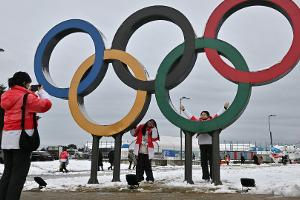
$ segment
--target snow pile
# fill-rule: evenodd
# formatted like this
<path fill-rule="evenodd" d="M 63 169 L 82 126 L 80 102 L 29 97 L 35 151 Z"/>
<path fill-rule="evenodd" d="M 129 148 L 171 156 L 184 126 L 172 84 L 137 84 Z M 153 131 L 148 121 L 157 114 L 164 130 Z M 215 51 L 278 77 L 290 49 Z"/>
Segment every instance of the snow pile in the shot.
<path fill-rule="evenodd" d="M 250 164 L 245 165 L 237 165 L 221 166 L 221 180 L 223 185 L 216 186 L 201 179 L 202 175 L 200 166 L 193 166 L 193 177 L 194 185 L 190 185 L 183 181 L 184 177 L 184 166 L 154 166 L 153 170 L 155 181 L 153 185 L 143 181 L 137 191 L 144 192 L 150 191 L 157 192 L 178 192 L 233 193 L 241 192 L 242 187 L 240 183 L 240 178 L 251 178 L 255 179 L 256 187 L 251 189 L 248 193 L 255 194 L 270 194 L 284 196 L 300 196 L 300 165 L 294 164 L 283 166 L 284 165 L 264 164 L 259 166 Z M 90 161 L 84 160 L 70 160 L 70 164 L 66 167 L 71 171 L 68 173 L 62 173 L 58 171 L 59 161 L 39 162 L 33 162 L 30 169 L 29 175 L 25 184 L 24 190 L 34 190 L 39 186 L 33 180 L 33 176 L 39 176 L 45 179 L 48 184 L 44 190 L 50 191 L 57 190 L 80 191 L 121 191 L 128 190 L 125 175 L 131 173 L 135 173 L 135 170 L 128 170 L 128 164 L 121 164 L 121 182 L 111 182 L 113 171 L 107 170 L 109 163 L 104 163 L 104 167 L 105 171 L 98 171 L 98 178 L 99 184 L 87 184 L 90 176 Z M 0 172 L 3 172 L 3 165 L 0 165 Z"/>

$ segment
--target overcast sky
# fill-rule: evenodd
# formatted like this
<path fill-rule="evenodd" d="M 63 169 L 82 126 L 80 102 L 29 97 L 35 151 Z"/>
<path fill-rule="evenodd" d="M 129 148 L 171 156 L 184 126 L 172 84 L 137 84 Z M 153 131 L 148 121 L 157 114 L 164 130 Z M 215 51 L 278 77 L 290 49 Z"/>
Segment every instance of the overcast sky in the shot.
<path fill-rule="evenodd" d="M 0 10 L 0 47 L 6 50 L 0 54 L 0 83 L 7 85 L 7 79 L 17 71 L 24 71 L 28 72 L 36 84 L 33 66 L 36 48 L 44 35 L 54 26 L 63 21 L 76 18 L 85 20 L 91 23 L 105 35 L 105 42 L 106 48 L 110 48 L 112 40 L 117 29 L 128 16 L 142 8 L 154 5 L 164 5 L 172 7 L 182 12 L 190 21 L 197 35 L 202 37 L 207 20 L 212 12 L 222 1 L 218 0 L 191 0 L 187 1 L 175 0 L 164 1 L 160 0 L 113 0 L 107 1 L 53 0 L 39 1 L 29 0 L 23 1 L 9 0 L 2 0 Z M 222 132 L 221 141 L 269 143 L 268 115 L 273 114 L 278 116 L 271 118 L 271 127 L 274 142 L 287 143 L 300 143 L 300 86 L 299 82 L 300 68 L 299 63 L 288 75 L 276 82 L 268 85 L 253 87 L 249 104 L 240 118 L 233 124 Z M 280 61 L 289 49 L 293 36 L 292 29 L 286 18 L 278 12 L 270 8 L 256 6 L 239 11 L 230 16 L 220 29 L 219 38 L 235 46 L 243 55 L 251 71 L 257 71 Z M 208 110 L 212 113 L 217 112 L 225 101 L 233 101 L 238 86 L 225 79 L 214 70 L 204 54 L 199 54 L 194 69 L 184 82 L 170 91 L 172 103 L 179 108 L 179 99 L 182 95 L 192 99 L 183 102 L 191 113 L 198 115 L 201 110 Z M 130 39 L 127 51 L 140 61 L 147 69 L 151 78 L 154 78 L 159 65 L 167 53 L 183 41 L 182 33 L 178 27 L 170 22 L 160 21 L 155 21 L 142 26 Z M 134 101 L 135 91 L 124 84 L 118 79 L 110 65 L 103 81 L 96 90 L 85 98 L 85 104 L 90 118 L 102 124 L 109 124 L 117 121 L 129 111 Z M 54 107 L 47 113 L 42 115 L 39 127 L 42 145 L 74 143 L 80 145 L 92 140 L 91 136 L 77 125 L 70 114 L 67 101 L 52 97 Z M 94 52 L 93 42 L 87 34 L 77 33 L 64 38 L 56 47 L 50 61 L 50 70 L 52 78 L 59 87 L 68 87 L 74 73 L 81 62 Z M 166 120 L 158 108 L 154 95 L 150 107 L 142 123 L 151 118 L 156 118 L 161 136 L 179 136 L 179 129 Z M 300 0 L 295 0 L 299 7 Z M 124 138 L 129 138 L 127 133 Z"/>

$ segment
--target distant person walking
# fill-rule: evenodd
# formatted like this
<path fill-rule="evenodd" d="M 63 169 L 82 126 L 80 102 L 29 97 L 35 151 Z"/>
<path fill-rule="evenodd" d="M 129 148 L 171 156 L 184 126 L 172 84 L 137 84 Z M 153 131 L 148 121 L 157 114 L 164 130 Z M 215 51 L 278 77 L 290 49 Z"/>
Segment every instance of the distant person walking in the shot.
<path fill-rule="evenodd" d="M 111 170 L 109 169 L 113 170 L 114 162 L 114 150 L 111 150 L 108 155 L 109 163 L 110 163 L 110 167 L 108 167 L 108 170 Z"/>
<path fill-rule="evenodd" d="M 259 163 L 262 164 L 263 164 L 264 160 L 263 162 L 263 156 L 261 154 L 258 159 L 259 159 Z"/>
<path fill-rule="evenodd" d="M 131 170 L 131 166 L 133 166 L 132 170 L 133 169 L 135 169 L 137 162 L 136 157 L 133 152 L 133 149 L 130 149 L 128 153 L 128 157 L 129 165 L 128 169 Z"/>
<path fill-rule="evenodd" d="M 230 156 L 229 155 L 225 155 L 225 159 L 224 159 L 227 165 L 229 165 L 230 161 Z"/>
<path fill-rule="evenodd" d="M 99 149 L 98 165 L 98 170 L 99 172 L 101 167 L 101 171 L 104 171 L 103 166 L 103 155 L 101 149 Z"/>
<path fill-rule="evenodd" d="M 245 158 L 242 154 L 241 156 L 241 164 L 244 164 L 245 162 Z"/>
<path fill-rule="evenodd" d="M 61 172 L 65 173 L 64 172 L 68 173 L 69 172 L 66 167 L 68 165 L 69 161 L 69 153 L 67 151 L 67 147 L 63 147 L 63 151 L 61 152 L 59 157 L 60 165 L 60 172 Z"/>
<path fill-rule="evenodd" d="M 22 130 L 22 117 L 24 121 L 24 131 L 30 136 L 32 136 L 34 131 L 34 124 L 36 120 L 34 117 L 34 113 L 41 113 L 46 112 L 51 108 L 52 104 L 47 93 L 43 90 L 42 86 L 37 89 L 39 90 L 35 93 L 30 90 L 31 78 L 28 73 L 19 71 L 14 74 L 12 78 L 9 78 L 8 83 L 9 89 L 1 95 L 1 106 L 5 113 L 4 116 L 4 126 L 2 131 L 1 144 L 4 154 L 4 170 L 0 182 L 0 200 L 19 200 L 31 163 L 31 151 L 22 149 L 20 149 L 20 138 Z M 24 118 L 22 115 L 23 98 L 25 94 L 28 94 L 26 104 L 24 105 L 25 111 Z"/>
<path fill-rule="evenodd" d="M 254 164 L 259 165 L 260 165 L 258 157 L 255 153 L 252 158 L 252 159 L 254 162 Z"/>
<path fill-rule="evenodd" d="M 210 134 L 208 133 L 197 133 L 196 138 L 198 138 L 198 142 L 200 150 L 201 163 L 202 171 L 202 179 L 204 180 L 209 181 L 212 176 L 211 171 L 212 173 L 212 138 Z M 198 121 L 207 121 L 219 116 L 220 115 L 229 107 L 229 104 L 230 103 L 226 102 L 223 107 L 219 111 L 219 112 L 212 117 L 208 111 L 203 111 L 200 113 L 200 117 L 197 117 L 191 114 L 187 111 L 183 105 L 182 104 L 180 108 L 184 115 L 191 120 Z M 210 171 L 208 167 L 208 163 L 209 163 L 210 169 Z"/>

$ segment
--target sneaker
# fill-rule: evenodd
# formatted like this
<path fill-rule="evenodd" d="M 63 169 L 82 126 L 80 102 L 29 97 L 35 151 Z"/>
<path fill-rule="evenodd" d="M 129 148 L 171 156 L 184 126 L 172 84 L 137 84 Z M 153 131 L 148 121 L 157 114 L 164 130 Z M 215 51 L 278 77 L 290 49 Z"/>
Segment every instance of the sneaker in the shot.
<path fill-rule="evenodd" d="M 155 182 L 153 180 L 149 180 L 148 182 L 147 180 L 147 183 L 152 184 Z"/>

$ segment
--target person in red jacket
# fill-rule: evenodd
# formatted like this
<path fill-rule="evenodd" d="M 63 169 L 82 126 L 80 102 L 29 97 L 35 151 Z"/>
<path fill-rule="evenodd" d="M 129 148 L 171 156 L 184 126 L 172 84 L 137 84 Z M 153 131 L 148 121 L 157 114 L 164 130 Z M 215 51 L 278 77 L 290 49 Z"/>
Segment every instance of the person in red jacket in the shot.
<path fill-rule="evenodd" d="M 197 133 L 196 137 L 198 138 L 198 142 L 200 150 L 201 163 L 202 171 L 202 179 L 208 181 L 209 181 L 212 175 L 211 173 L 212 171 L 212 138 L 210 134 L 208 133 Z M 209 112 L 207 111 L 203 111 L 201 112 L 199 117 L 193 115 L 188 112 L 182 104 L 180 108 L 183 113 L 187 117 L 191 120 L 198 121 L 206 121 L 211 120 L 216 117 L 217 117 L 227 110 L 229 106 L 229 102 L 225 102 L 223 107 L 218 111 L 218 113 L 211 116 Z M 209 162 L 210 169 L 208 168 L 208 164 Z"/>
<path fill-rule="evenodd" d="M 37 93 L 37 94 L 29 90 L 31 82 L 30 76 L 25 72 L 16 72 L 11 79 L 9 77 L 8 83 L 9 89 L 5 93 L 1 95 L 1 107 L 5 110 L 4 119 L 4 125 L 2 135 L 1 147 L 4 153 L 4 170 L 0 182 L 0 200 L 19 200 L 30 166 L 30 162 L 31 152 L 22 150 L 20 148 L 19 143 L 21 131 L 21 124 L 22 114 L 21 107 L 23 103 L 23 96 L 27 93 L 29 94 L 27 99 L 25 115 L 25 130 L 27 134 L 31 136 L 33 133 L 34 126 L 33 121 L 33 113 L 42 113 L 47 111 L 51 108 L 52 104 L 47 93 L 41 87 Z"/>
<path fill-rule="evenodd" d="M 68 169 L 67 171 L 66 166 L 68 165 L 69 157 L 69 153 L 67 151 L 67 147 L 63 147 L 63 151 L 61 152 L 59 157 L 60 163 L 60 172 L 61 172 L 65 173 L 64 172 L 68 173 Z"/>
<path fill-rule="evenodd" d="M 144 124 L 139 125 L 135 130 L 131 132 L 134 137 L 137 137 L 135 146 L 134 153 L 137 157 L 136 173 L 138 181 L 140 182 L 144 180 L 144 171 L 146 174 L 146 181 L 150 182 L 154 182 L 154 179 L 151 164 L 151 160 L 154 156 L 154 146 L 153 142 L 159 140 L 159 136 L 157 128 L 157 125 L 154 119 L 151 119 Z"/>

